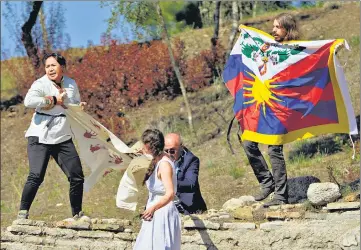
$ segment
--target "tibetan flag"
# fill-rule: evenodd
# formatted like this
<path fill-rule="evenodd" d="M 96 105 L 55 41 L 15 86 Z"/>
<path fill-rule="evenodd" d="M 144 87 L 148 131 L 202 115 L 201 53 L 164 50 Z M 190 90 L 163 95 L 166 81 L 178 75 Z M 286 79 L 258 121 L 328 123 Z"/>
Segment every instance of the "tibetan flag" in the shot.
<path fill-rule="evenodd" d="M 312 41 L 291 41 L 280 43 L 275 41 L 272 36 L 257 29 L 241 25 L 241 33 L 231 53 L 224 70 L 223 77 L 225 83 L 231 94 L 235 99 L 233 109 L 242 131 L 242 140 L 248 140 L 270 145 L 279 145 L 291 142 L 298 139 L 302 139 L 326 133 L 344 133 L 357 134 L 357 129 L 354 112 L 352 107 L 344 73 L 335 55 L 336 50 L 342 45 L 348 46 L 344 39 Z"/>

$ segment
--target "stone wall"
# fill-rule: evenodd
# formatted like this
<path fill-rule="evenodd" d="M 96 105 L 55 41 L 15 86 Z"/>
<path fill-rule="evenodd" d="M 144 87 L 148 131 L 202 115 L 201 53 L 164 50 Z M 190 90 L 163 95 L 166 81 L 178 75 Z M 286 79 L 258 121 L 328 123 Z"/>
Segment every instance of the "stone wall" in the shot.
<path fill-rule="evenodd" d="M 182 216 L 182 250 L 196 250 L 201 249 L 206 250 L 223 250 L 244 249 L 248 250 L 289 249 L 296 250 L 325 249 L 329 250 L 336 249 L 355 250 L 360 248 L 360 217 L 359 204 L 355 203 L 350 209 L 350 202 L 347 209 L 339 204 L 320 211 L 314 212 L 299 210 L 296 218 L 290 219 L 298 211 L 289 211 L 281 206 L 265 211 L 265 217 L 268 221 L 251 222 L 243 220 L 237 220 L 225 211 L 210 210 L 207 214 L 198 216 Z M 109 250 L 132 249 L 137 233 L 133 232 L 133 228 L 130 221 L 115 219 L 92 219 L 91 221 L 61 222 L 49 222 L 29 220 L 17 220 L 1 233 L 1 249 L 52 250 L 81 250 L 90 249 Z"/>

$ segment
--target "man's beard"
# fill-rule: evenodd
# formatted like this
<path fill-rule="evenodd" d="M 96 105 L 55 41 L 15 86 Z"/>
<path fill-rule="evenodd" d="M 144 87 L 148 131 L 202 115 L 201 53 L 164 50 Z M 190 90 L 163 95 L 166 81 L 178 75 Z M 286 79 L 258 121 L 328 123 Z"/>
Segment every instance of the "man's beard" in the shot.
<path fill-rule="evenodd" d="M 277 36 L 277 34 L 272 34 L 273 38 L 274 36 L 275 41 L 279 42 L 283 42 L 285 38 L 283 37 Z"/>

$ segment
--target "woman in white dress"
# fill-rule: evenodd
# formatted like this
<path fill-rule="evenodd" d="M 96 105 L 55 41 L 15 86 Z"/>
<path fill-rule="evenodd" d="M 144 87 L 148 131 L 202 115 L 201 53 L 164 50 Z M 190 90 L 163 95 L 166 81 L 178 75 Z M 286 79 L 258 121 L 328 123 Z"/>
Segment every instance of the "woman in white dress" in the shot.
<path fill-rule="evenodd" d="M 177 209 L 173 201 L 176 192 L 177 182 L 175 167 L 172 161 L 168 158 L 164 152 L 164 136 L 158 129 L 147 129 L 142 135 L 142 141 L 144 144 L 145 153 L 153 155 L 153 159 L 147 171 L 143 182 L 147 187 L 149 191 L 149 196 L 145 211 L 142 214 L 142 226 L 133 249 L 140 250 L 180 250 L 181 242 L 181 220 Z"/>

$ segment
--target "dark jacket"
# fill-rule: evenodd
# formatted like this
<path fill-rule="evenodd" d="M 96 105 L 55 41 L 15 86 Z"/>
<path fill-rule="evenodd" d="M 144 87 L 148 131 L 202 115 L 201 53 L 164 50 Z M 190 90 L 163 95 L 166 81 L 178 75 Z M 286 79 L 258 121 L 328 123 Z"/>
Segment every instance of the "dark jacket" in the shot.
<path fill-rule="evenodd" d="M 194 155 L 185 147 L 178 164 L 177 181 L 177 196 L 181 202 L 181 204 L 184 209 L 184 213 L 197 213 L 202 212 L 207 210 L 205 202 L 201 194 L 198 180 L 199 170 L 199 158 Z M 177 205 L 178 211 L 183 212 L 178 206 Z"/>

